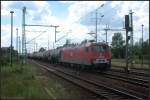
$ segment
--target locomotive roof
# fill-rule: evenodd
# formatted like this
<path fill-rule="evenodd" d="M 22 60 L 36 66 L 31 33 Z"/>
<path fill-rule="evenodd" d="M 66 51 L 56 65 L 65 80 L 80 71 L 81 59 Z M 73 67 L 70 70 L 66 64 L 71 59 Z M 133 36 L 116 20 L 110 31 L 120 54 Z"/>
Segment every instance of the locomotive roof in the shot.
<path fill-rule="evenodd" d="M 85 46 L 98 45 L 109 45 L 107 43 L 101 42 L 95 43 L 97 42 L 92 43 L 94 42 L 90 43 L 92 42 L 87 42 L 89 43 L 81 44 L 81 46 Z"/>
<path fill-rule="evenodd" d="M 71 46 L 71 44 L 67 46 L 63 47 L 63 49 L 68 49 L 66 48 L 70 49 L 68 48 L 74 48 L 87 47 L 93 45 L 109 45 L 107 43 L 101 42 L 95 43 L 97 42 L 85 42 L 87 43 L 76 44 L 78 45 L 72 44 Z"/>
<path fill-rule="evenodd" d="M 68 44 L 63 46 L 56 49 L 52 49 L 42 52 L 35 52 L 32 54 L 38 54 L 36 55 L 43 53 L 41 54 L 46 54 L 50 52 L 54 53 L 60 52 L 59 51 L 59 50 L 63 49 L 67 49 L 71 48 L 69 49 L 74 48 L 81 48 L 79 47 L 83 48 L 81 47 L 87 47 L 93 45 L 109 45 L 107 43 L 103 42 L 97 42 L 99 43 L 87 41 L 85 42 L 80 43 L 82 44 Z M 54 52 L 54 51 L 55 51 L 56 52 Z"/>

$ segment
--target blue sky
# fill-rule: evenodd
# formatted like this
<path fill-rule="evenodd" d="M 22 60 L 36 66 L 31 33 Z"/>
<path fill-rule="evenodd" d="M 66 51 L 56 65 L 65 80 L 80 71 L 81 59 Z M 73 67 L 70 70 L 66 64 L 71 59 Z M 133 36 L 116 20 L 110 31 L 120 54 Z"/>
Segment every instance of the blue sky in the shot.
<path fill-rule="evenodd" d="M 68 15 L 69 14 L 68 10 L 69 4 L 66 4 L 55 1 L 51 1 L 53 2 L 47 2 L 51 5 L 50 8 L 51 9 L 54 16 L 58 17 L 63 20 L 65 20 L 65 19 Z M 59 17 L 60 16 L 62 17 Z"/>
<path fill-rule="evenodd" d="M 104 15 L 104 16 L 99 23 L 98 27 L 100 31 L 98 33 L 98 40 L 101 41 L 105 40 L 105 35 L 103 29 L 105 28 L 106 24 L 109 24 L 110 28 L 115 28 L 119 29 L 122 28 L 124 19 L 124 15 L 129 13 L 129 10 L 132 9 L 134 13 L 133 15 L 134 33 L 134 42 L 138 41 L 141 37 L 141 24 L 144 24 L 144 40 L 148 40 L 149 28 L 149 2 L 147 1 L 81 1 L 83 2 L 77 1 L 1 1 L 1 24 L 2 42 L 2 46 L 9 46 L 10 44 L 10 10 L 14 10 L 14 27 L 13 31 L 14 35 L 13 34 L 14 40 L 13 38 L 14 43 L 13 44 L 15 48 L 16 44 L 15 45 L 16 38 L 16 28 L 19 28 L 19 35 L 21 38 L 22 34 L 22 26 L 21 28 L 22 22 L 22 10 L 23 6 L 27 6 L 26 23 L 29 24 L 36 24 L 53 25 L 57 25 L 61 26 L 58 29 L 59 33 L 57 35 L 57 39 L 67 34 L 68 32 L 68 35 L 63 39 L 57 43 L 54 43 L 55 47 L 64 44 L 66 39 L 70 39 L 72 43 L 80 43 L 82 40 L 87 39 L 93 39 L 92 37 L 86 34 L 87 33 L 95 30 L 95 26 L 92 24 L 95 24 L 94 20 L 91 20 L 91 18 L 94 18 L 95 9 L 99 7 L 100 5 L 104 4 L 104 6 L 103 7 L 99 9 L 99 14 Z M 34 47 L 34 42 L 38 43 L 38 48 L 43 47 L 48 48 L 47 44 L 48 40 L 48 36 L 49 38 L 50 43 L 49 44 L 49 48 L 53 48 L 54 38 L 54 28 L 36 27 L 26 27 L 26 30 L 42 31 L 46 31 L 46 33 L 44 33 L 38 38 L 30 44 L 27 47 L 29 52 L 32 52 Z M 27 35 L 27 42 L 41 33 L 33 32 L 31 33 L 26 33 Z M 108 34 L 108 40 L 109 44 L 111 43 L 113 34 L 114 32 L 109 31 Z M 122 34 L 125 40 L 125 35 L 123 31 Z M 91 15 L 90 12 L 94 12 Z M 86 24 L 83 24 L 83 22 L 86 23 Z"/>

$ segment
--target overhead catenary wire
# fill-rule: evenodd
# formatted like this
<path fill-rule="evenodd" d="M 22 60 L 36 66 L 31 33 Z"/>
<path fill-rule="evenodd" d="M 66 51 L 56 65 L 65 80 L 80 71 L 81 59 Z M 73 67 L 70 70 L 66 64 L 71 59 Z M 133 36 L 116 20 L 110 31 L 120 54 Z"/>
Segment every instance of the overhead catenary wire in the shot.
<path fill-rule="evenodd" d="M 27 44 L 36 39 L 44 33 L 47 31 L 44 31 L 37 36 L 25 43 Z"/>

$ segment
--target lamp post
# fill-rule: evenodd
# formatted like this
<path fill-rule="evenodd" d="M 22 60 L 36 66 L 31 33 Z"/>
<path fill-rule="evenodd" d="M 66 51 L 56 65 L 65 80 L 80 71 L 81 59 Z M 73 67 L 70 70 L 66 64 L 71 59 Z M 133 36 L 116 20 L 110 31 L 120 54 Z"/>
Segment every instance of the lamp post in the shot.
<path fill-rule="evenodd" d="M 98 9 L 99 9 L 105 5 L 103 4 L 98 8 L 96 9 L 96 20 L 95 24 L 96 24 L 95 30 L 96 36 L 95 35 L 96 41 L 97 44 L 97 21 L 98 17 L 97 19 L 98 15 L 97 17 L 98 11 Z M 103 17 L 105 15 L 100 16 Z"/>
<path fill-rule="evenodd" d="M 10 11 L 11 15 L 11 40 L 10 53 L 10 64 L 12 68 L 12 51 L 13 39 L 13 15 L 14 11 Z"/>

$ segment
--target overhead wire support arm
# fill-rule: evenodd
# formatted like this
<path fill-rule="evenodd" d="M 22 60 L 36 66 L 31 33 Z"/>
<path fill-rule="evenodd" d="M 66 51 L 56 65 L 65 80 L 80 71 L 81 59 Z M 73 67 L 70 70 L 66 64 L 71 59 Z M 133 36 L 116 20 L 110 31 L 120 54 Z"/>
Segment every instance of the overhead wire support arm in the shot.
<path fill-rule="evenodd" d="M 57 30 L 56 32 L 57 27 L 60 27 L 57 25 L 58 26 L 52 25 L 37 25 L 25 24 L 25 26 L 34 26 L 47 27 L 54 27 L 55 29 L 55 44 L 56 42 L 56 34 Z"/>
<path fill-rule="evenodd" d="M 34 26 L 47 27 L 60 27 L 57 25 L 58 26 L 52 25 L 37 25 L 25 24 L 25 26 Z"/>
<path fill-rule="evenodd" d="M 47 32 L 45 31 L 34 31 L 24 30 L 27 32 Z"/>
<path fill-rule="evenodd" d="M 26 24 L 25 21 L 26 7 L 23 7 L 22 12 L 23 13 L 22 16 L 22 55 L 23 57 L 22 64 L 25 64 L 26 62 L 26 55 L 27 51 L 26 46 L 27 42 L 26 41 L 26 34 L 25 27 L 28 26 L 33 26 L 46 27 L 54 27 L 55 29 L 55 42 L 56 40 L 56 28 L 60 26 L 56 25 L 58 26 L 54 25 L 40 25 L 36 24 L 34 25 L 30 24 Z"/>
<path fill-rule="evenodd" d="M 125 31 L 125 29 L 113 29 L 108 27 L 110 26 L 106 24 L 106 28 L 102 29 L 105 30 L 106 34 L 106 44 L 107 42 L 107 32 L 110 31 Z"/>

